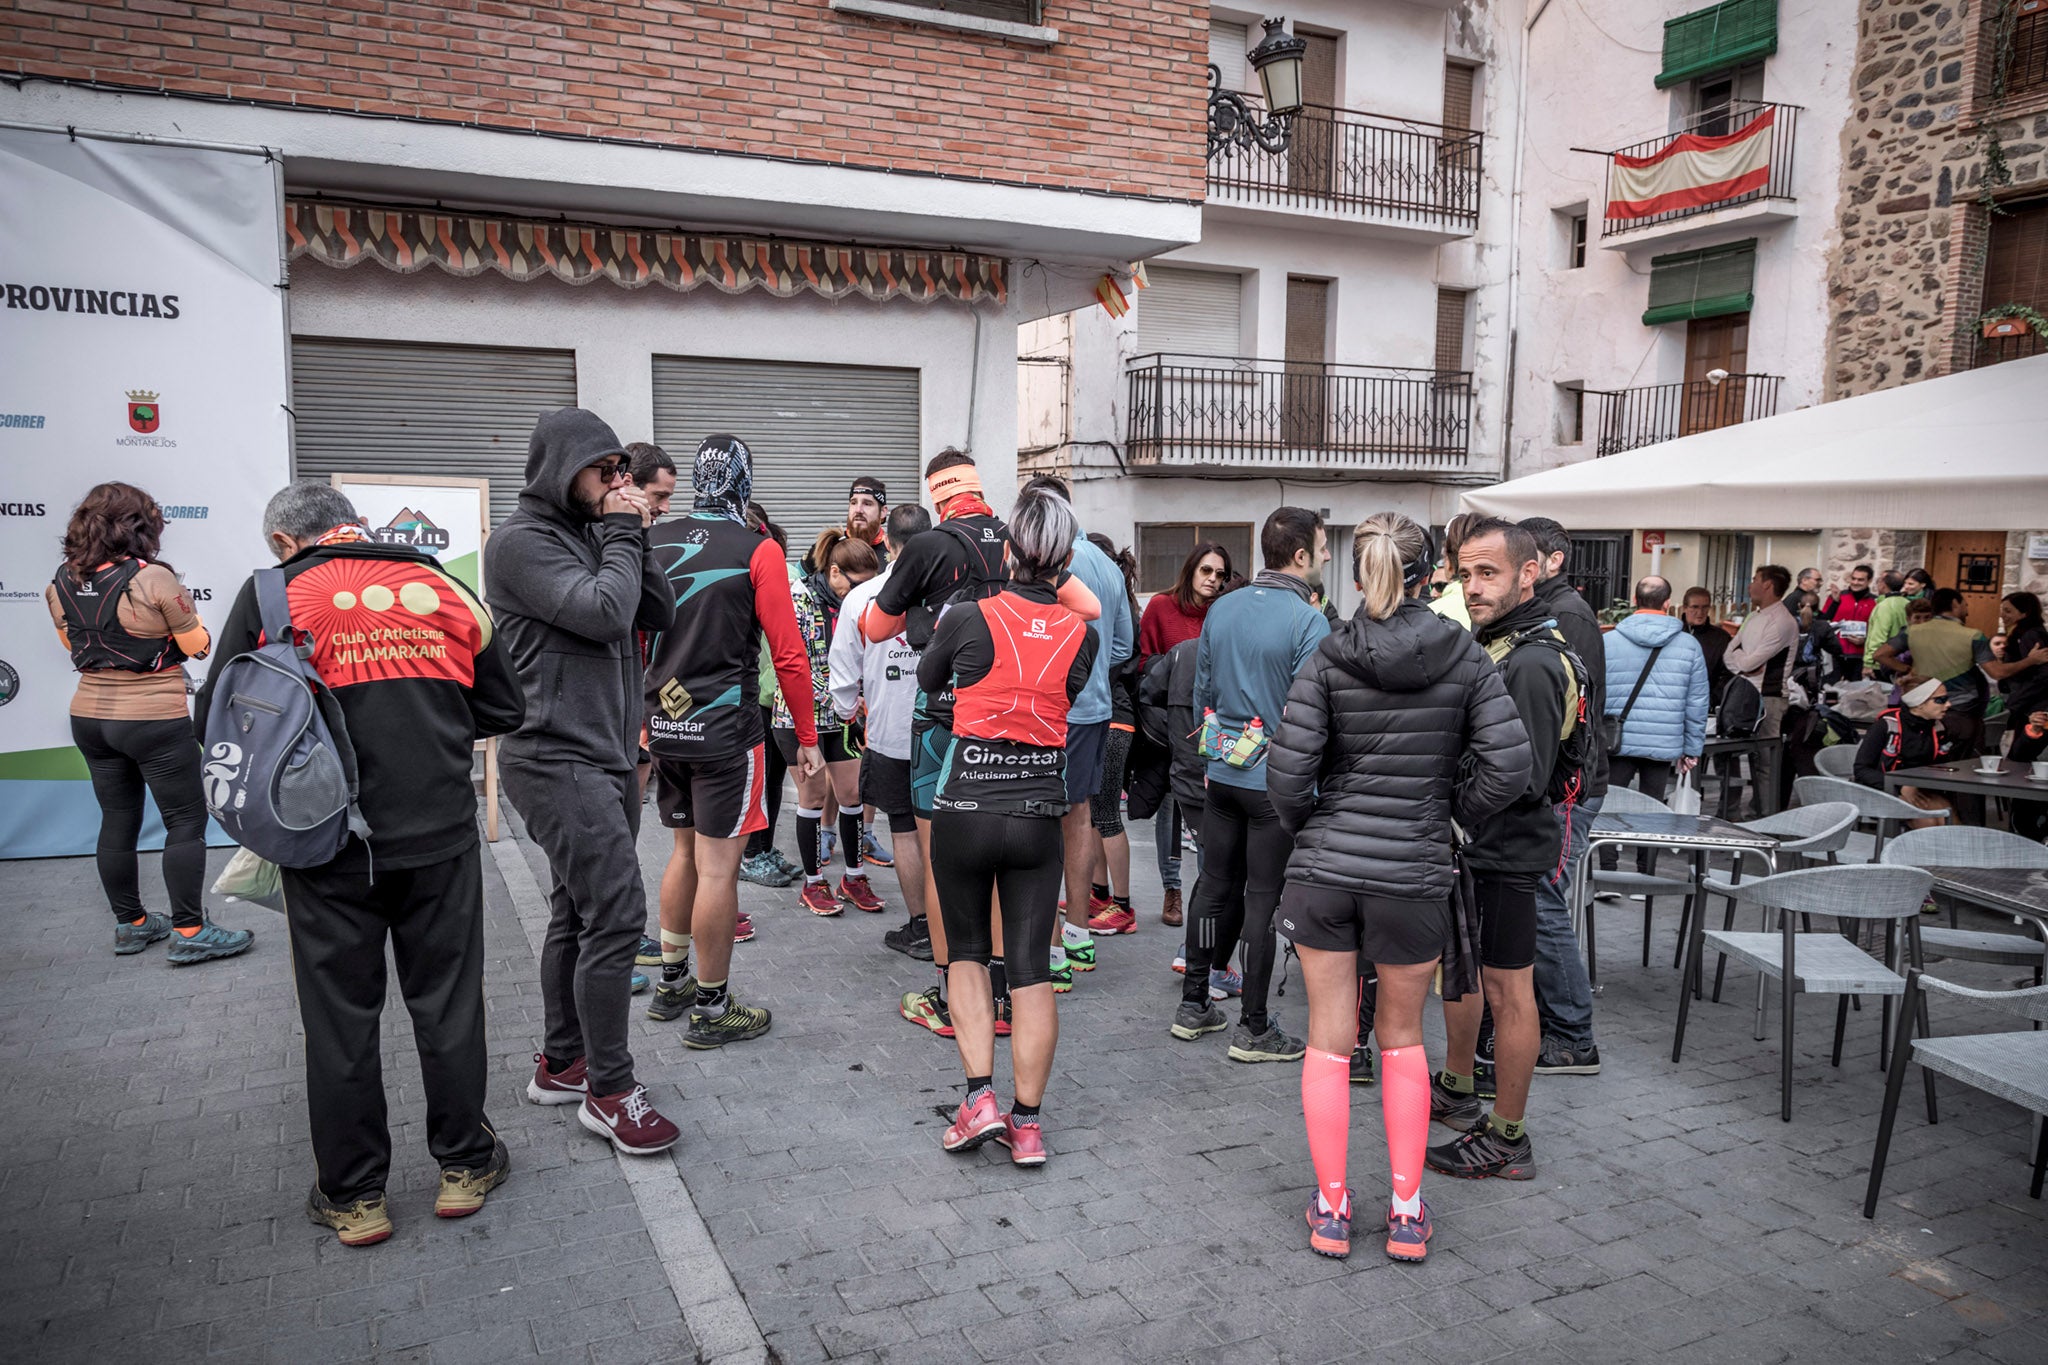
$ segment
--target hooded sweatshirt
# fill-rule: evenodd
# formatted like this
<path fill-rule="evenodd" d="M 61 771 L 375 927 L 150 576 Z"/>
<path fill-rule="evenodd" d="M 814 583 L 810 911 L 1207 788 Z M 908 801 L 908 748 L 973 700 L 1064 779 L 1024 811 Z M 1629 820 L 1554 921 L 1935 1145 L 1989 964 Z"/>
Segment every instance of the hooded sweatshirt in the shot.
<path fill-rule="evenodd" d="M 1498 672 L 1471 634 L 1415 599 L 1408 599 L 1386 620 L 1372 620 L 1362 609 L 1323 640 L 1288 692 L 1284 718 L 1267 766 L 1268 791 L 1279 819 L 1295 837 L 1287 879 L 1398 900 L 1441 900 L 1452 890 L 1451 820 L 1470 830 L 1523 793 L 1529 782 L 1531 758 L 1527 737 Z"/>
<path fill-rule="evenodd" d="M 635 630 L 664 631 L 673 623 L 674 608 L 646 551 L 646 534 L 637 513 L 614 513 L 593 521 L 571 501 L 571 484 L 582 470 L 624 449 L 607 424 L 585 409 L 568 408 L 542 414 L 530 439 L 525 485 L 514 513 L 491 535 L 483 555 L 487 599 L 526 696 L 526 721 L 503 743 L 504 758 L 516 761 L 575 761 L 612 771 L 631 771 L 636 760 L 643 717 Z"/>
<path fill-rule="evenodd" d="M 1629 712 L 1614 753 L 1626 756 L 1674 760 L 1682 756 L 1698 757 L 1702 753 L 1709 702 L 1709 666 L 1699 641 L 1685 631 L 1682 621 L 1662 613 L 1640 612 L 1626 617 L 1606 638 L 1605 714 L 1619 717 L 1641 677 L 1644 684 Z M 1645 678 L 1643 674 L 1651 652 L 1661 646 L 1654 664 Z"/>

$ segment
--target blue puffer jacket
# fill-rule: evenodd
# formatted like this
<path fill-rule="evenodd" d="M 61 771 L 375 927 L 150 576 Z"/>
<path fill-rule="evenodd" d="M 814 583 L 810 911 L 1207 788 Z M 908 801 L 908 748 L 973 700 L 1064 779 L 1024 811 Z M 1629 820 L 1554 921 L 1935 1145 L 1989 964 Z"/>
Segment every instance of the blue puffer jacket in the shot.
<path fill-rule="evenodd" d="M 1663 646 L 1626 722 L 1616 752 L 1624 755 L 1674 760 L 1682 756 L 1697 756 L 1702 752 L 1709 701 L 1708 666 L 1699 643 L 1684 632 L 1681 620 L 1666 615 L 1639 613 L 1625 618 L 1605 639 L 1605 707 L 1609 715 L 1620 715 L 1653 647 Z"/>

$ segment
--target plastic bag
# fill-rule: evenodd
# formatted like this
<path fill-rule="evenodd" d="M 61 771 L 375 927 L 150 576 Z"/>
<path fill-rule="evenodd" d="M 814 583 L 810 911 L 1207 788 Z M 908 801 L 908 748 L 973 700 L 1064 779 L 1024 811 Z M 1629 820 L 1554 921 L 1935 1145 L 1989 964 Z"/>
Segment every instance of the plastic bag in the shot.
<path fill-rule="evenodd" d="M 251 902 L 281 913 L 284 909 L 280 870 L 277 866 L 245 848 L 235 853 L 213 885 L 213 892 L 229 899 Z"/>
<path fill-rule="evenodd" d="M 1693 773 L 1689 771 L 1680 775 L 1677 786 L 1669 792 L 1666 803 L 1674 813 L 1691 816 L 1699 816 L 1702 808 L 1701 795 L 1693 781 Z"/>

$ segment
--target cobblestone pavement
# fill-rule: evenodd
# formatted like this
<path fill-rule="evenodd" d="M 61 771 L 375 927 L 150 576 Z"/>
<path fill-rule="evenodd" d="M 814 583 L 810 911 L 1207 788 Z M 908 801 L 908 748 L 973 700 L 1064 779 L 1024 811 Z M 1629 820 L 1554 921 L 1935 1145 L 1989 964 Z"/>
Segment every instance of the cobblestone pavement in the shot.
<path fill-rule="evenodd" d="M 286 947 L 278 916 L 235 905 L 219 917 L 258 928 L 257 950 L 234 962 L 171 971 L 158 954 L 116 960 L 90 860 L 0 865 L 0 1042 L 8 1106 L 0 1179 L 11 1359 L 77 1361 L 114 1346 L 140 1360 L 632 1361 L 1356 1360 L 1395 1344 L 1419 1360 L 1636 1361 L 1663 1350 L 1694 1360 L 2041 1361 L 2048 1310 L 2048 1223 L 2026 1192 L 2032 1129 L 2016 1108 L 1950 1084 L 1935 1128 L 1908 1098 L 1878 1219 L 1858 1213 L 1881 1090 L 1874 1010 L 1853 1015 L 1843 1068 L 1826 1065 L 1832 1012 L 1814 1000 L 1800 1014 L 1795 1121 L 1777 1119 L 1777 1041 L 1751 1041 L 1753 977 L 1731 970 L 1728 1003 L 1696 1009 L 1683 1064 L 1668 1060 L 1677 979 L 1668 966 L 1677 907 L 1659 908 L 1653 967 L 1642 968 L 1637 907 L 1605 909 L 1600 1077 L 1539 1079 L 1531 1113 L 1539 1178 L 1527 1183 L 1426 1181 L 1439 1231 L 1425 1266 L 1394 1266 L 1367 1237 L 1346 1264 L 1310 1255 L 1299 1210 L 1311 1187 L 1294 1067 L 1228 1063 L 1223 1034 L 1182 1045 L 1164 1030 L 1177 990 L 1145 829 L 1136 831 L 1141 932 L 1102 942 L 1102 966 L 1061 1002 L 1062 1047 L 1045 1111 L 1051 1164 L 1016 1171 L 998 1146 L 952 1158 L 937 1143 L 961 1082 L 952 1046 L 898 1020 L 893 1000 L 932 974 L 879 946 L 898 918 L 892 874 L 876 872 L 889 912 L 815 920 L 786 892 L 744 889 L 760 937 L 736 949 L 736 991 L 777 1011 L 771 1035 L 715 1054 L 685 1050 L 677 1026 L 635 1022 L 638 1071 L 685 1134 L 672 1158 L 624 1164 L 562 1114 L 519 1102 L 540 1016 L 530 935 L 533 850 L 512 842 L 486 861 L 494 1120 L 513 1151 L 515 1177 L 473 1220 L 436 1224 L 416 1067 L 402 1008 L 386 1016 L 398 1235 L 383 1247 L 348 1252 L 301 1216 L 311 1172 Z M 1385 1189 L 1376 1089 L 1354 1089 L 1353 1182 L 1370 1208 Z M 1938 1029 L 2005 1026 L 1937 1003 Z M 641 847 L 653 885 L 669 836 L 648 828 Z M 1290 1026 L 1303 1022 L 1298 984 L 1275 1002 Z"/>

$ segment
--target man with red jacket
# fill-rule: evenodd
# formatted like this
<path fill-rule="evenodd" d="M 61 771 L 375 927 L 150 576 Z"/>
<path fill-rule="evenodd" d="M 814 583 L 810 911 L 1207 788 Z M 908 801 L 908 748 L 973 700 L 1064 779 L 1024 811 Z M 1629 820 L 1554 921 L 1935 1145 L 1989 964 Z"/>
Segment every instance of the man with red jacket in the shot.
<path fill-rule="evenodd" d="M 475 739 L 510 733 L 525 717 L 525 698 L 485 609 L 473 593 L 418 549 L 374 542 L 347 497 L 327 484 L 294 482 L 272 498 L 264 513 L 265 538 L 282 563 L 292 624 L 311 651 L 310 662 L 339 704 L 360 768 L 359 806 L 371 832 L 367 842 L 352 836 L 330 864 L 282 871 L 296 991 L 305 1032 L 307 1099 L 317 1175 L 307 1214 L 352 1247 L 381 1242 L 393 1233 L 384 1194 L 391 1152 L 380 1061 L 387 939 L 414 1029 L 426 1096 L 429 1149 L 443 1168 L 434 1211 L 444 1218 L 473 1214 L 510 1170 L 508 1152 L 487 1124 L 484 1102 L 490 1067 L 484 1020 L 481 856 L 470 767 Z M 262 643 L 254 580 L 240 591 L 220 636 L 218 658 L 232 658 Z M 212 680 L 198 698 L 198 715 L 209 714 Z"/>

